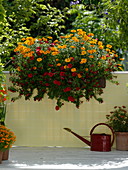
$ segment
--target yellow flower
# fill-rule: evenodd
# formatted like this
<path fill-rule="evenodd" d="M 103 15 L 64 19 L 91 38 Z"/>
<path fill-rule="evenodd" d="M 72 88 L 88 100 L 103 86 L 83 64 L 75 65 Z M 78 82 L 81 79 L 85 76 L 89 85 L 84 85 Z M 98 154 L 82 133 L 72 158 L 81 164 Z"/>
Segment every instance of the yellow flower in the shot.
<path fill-rule="evenodd" d="M 76 41 L 74 42 L 79 42 L 79 39 L 76 37 L 72 37 L 72 40 Z"/>
<path fill-rule="evenodd" d="M 59 41 L 57 40 L 56 40 L 52 43 L 57 43 Z"/>
<path fill-rule="evenodd" d="M 123 71 L 124 69 L 122 67 L 118 67 L 119 69 Z"/>
<path fill-rule="evenodd" d="M 106 51 L 109 52 L 110 52 L 110 49 L 106 48 Z"/>
<path fill-rule="evenodd" d="M 86 63 L 87 61 L 87 59 L 83 58 L 82 58 L 80 62 L 80 64 Z"/>
<path fill-rule="evenodd" d="M 58 55 L 59 53 L 57 50 L 56 52 L 52 52 L 52 55 Z"/>
<path fill-rule="evenodd" d="M 76 32 L 76 30 L 71 30 L 71 32 Z"/>
<path fill-rule="evenodd" d="M 94 36 L 94 34 L 92 33 L 88 33 L 88 36 Z"/>
<path fill-rule="evenodd" d="M 87 52 L 85 51 L 81 51 L 81 55 L 85 55 Z"/>
<path fill-rule="evenodd" d="M 53 51 L 57 51 L 59 50 L 55 47 L 51 47 L 49 48 Z"/>
<path fill-rule="evenodd" d="M 42 61 L 42 58 L 37 58 L 37 61 L 40 62 Z"/>
<path fill-rule="evenodd" d="M 103 43 L 100 41 L 98 41 L 98 45 L 101 46 Z"/>
<path fill-rule="evenodd" d="M 50 36 L 46 37 L 49 39 L 54 39 Z"/>
<path fill-rule="evenodd" d="M 88 68 L 85 68 L 85 71 L 88 71 Z"/>
<path fill-rule="evenodd" d="M 80 29 L 77 29 L 78 32 L 82 32 L 84 30 Z"/>
<path fill-rule="evenodd" d="M 76 68 L 72 68 L 71 71 L 72 72 L 76 72 Z"/>
<path fill-rule="evenodd" d="M 70 62 L 72 60 L 70 58 L 66 58 L 65 61 L 66 62 Z"/>
<path fill-rule="evenodd" d="M 101 45 L 97 48 L 102 49 L 105 47 Z"/>
<path fill-rule="evenodd" d="M 58 45 L 58 49 L 59 48 L 63 49 L 67 47 L 67 45 L 61 45 L 63 46 Z"/>
<path fill-rule="evenodd" d="M 108 44 L 105 46 L 108 48 L 112 48 L 112 45 Z"/>
<path fill-rule="evenodd" d="M 77 48 L 74 46 L 69 46 L 72 48 Z"/>

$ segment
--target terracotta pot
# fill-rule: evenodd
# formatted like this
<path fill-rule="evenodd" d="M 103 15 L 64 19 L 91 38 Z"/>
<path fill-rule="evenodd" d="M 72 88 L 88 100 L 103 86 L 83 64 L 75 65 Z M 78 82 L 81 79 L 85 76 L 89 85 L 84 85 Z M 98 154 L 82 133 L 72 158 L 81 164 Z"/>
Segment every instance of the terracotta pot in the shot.
<path fill-rule="evenodd" d="M 3 152 L 2 160 L 8 160 L 9 156 L 9 150 L 7 150 Z"/>
<path fill-rule="evenodd" d="M 126 151 L 128 150 L 128 132 L 115 132 L 116 136 L 116 148 L 117 150 Z"/>
<path fill-rule="evenodd" d="M 2 162 L 2 157 L 3 153 L 4 152 L 0 151 L 0 165 Z"/>

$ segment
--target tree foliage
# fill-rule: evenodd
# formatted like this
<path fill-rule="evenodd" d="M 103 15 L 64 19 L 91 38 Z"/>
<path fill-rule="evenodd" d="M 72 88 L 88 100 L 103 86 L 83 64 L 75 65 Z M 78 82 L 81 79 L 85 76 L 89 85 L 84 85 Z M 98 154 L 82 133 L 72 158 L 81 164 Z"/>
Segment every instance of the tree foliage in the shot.
<path fill-rule="evenodd" d="M 126 58 L 128 58 L 127 54 L 128 38 L 127 29 L 128 31 L 128 1 L 126 0 L 64 0 L 66 1 L 57 0 L 0 0 L 0 33 L 1 31 L 0 40 L 0 55 L 2 58 L 2 62 L 8 61 L 14 55 L 13 50 L 16 46 L 17 42 L 19 42 L 22 37 L 32 36 L 33 37 L 47 36 L 47 35 L 55 37 L 61 33 L 67 33 L 69 29 L 80 28 L 88 32 L 92 32 L 102 41 L 107 43 L 111 43 L 120 54 Z"/>
<path fill-rule="evenodd" d="M 4 24 L 3 31 L 2 29 L 2 34 L 0 37 L 0 54 L 2 57 L 2 61 L 5 62 L 10 59 L 13 55 L 13 50 L 15 47 L 18 41 L 23 37 L 29 36 L 36 37 L 47 35 L 52 35 L 56 36 L 60 30 L 64 28 L 64 17 L 62 13 L 59 9 L 50 6 L 49 4 L 45 5 L 43 4 L 44 0 L 14 0 L 12 1 L 6 0 L 2 2 L 3 6 L 6 11 L 6 21 Z"/>

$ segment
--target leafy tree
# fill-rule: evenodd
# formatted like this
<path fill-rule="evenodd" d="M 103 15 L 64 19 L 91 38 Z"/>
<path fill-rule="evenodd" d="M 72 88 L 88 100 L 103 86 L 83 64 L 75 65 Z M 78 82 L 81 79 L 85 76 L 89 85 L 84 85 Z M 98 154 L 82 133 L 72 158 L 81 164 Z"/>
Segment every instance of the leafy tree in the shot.
<path fill-rule="evenodd" d="M 11 59 L 9 58 L 13 56 L 13 50 L 22 37 L 30 36 L 35 37 L 37 37 L 47 35 L 52 35 L 56 36 L 59 32 L 59 31 L 65 27 L 64 24 L 64 16 L 60 10 L 54 7 L 52 7 L 48 4 L 46 5 L 44 4 L 44 0 L 17 0 L 9 1 L 11 0 L 6 0 L 1 2 L 3 6 L 6 11 L 6 22 L 3 28 L 2 33 L 0 37 L 0 56 L 2 56 L 2 61 L 5 62 Z"/>

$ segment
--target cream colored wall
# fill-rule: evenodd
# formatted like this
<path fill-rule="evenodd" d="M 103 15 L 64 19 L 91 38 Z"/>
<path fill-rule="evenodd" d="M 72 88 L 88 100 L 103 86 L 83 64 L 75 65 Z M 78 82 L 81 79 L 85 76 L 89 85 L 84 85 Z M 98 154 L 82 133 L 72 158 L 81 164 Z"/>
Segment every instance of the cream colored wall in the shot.
<path fill-rule="evenodd" d="M 53 146 L 76 147 L 83 147 L 87 145 L 81 141 L 74 136 L 70 133 L 64 130 L 63 128 L 66 127 L 70 128 L 77 133 L 83 136 L 88 136 L 91 129 L 94 125 L 100 122 L 105 122 L 106 120 L 105 115 L 109 113 L 113 108 L 116 105 L 120 106 L 124 105 L 128 106 L 128 89 L 126 88 L 126 84 L 128 81 L 128 72 L 122 73 L 113 73 L 118 77 L 117 79 L 121 85 L 115 85 L 111 83 L 107 82 L 107 86 L 104 90 L 104 94 L 102 96 L 104 100 L 104 103 L 100 104 L 96 101 L 92 99 L 89 103 L 85 101 L 78 110 L 73 104 L 65 103 L 65 105 L 58 111 L 55 110 L 55 100 L 50 100 L 46 98 L 40 102 L 36 102 L 32 100 L 30 101 L 25 101 L 23 98 L 19 100 L 14 102 L 14 103 L 8 100 L 7 110 L 6 123 L 8 127 L 14 131 L 17 137 L 17 141 L 16 141 L 15 145 L 20 146 Z M 106 132 L 111 133 L 107 127 L 103 126 L 95 128 L 95 132 Z M 10 74 L 6 74 L 7 76 L 7 85 L 9 85 L 8 78 Z M 9 93 L 10 97 L 15 94 Z"/>

